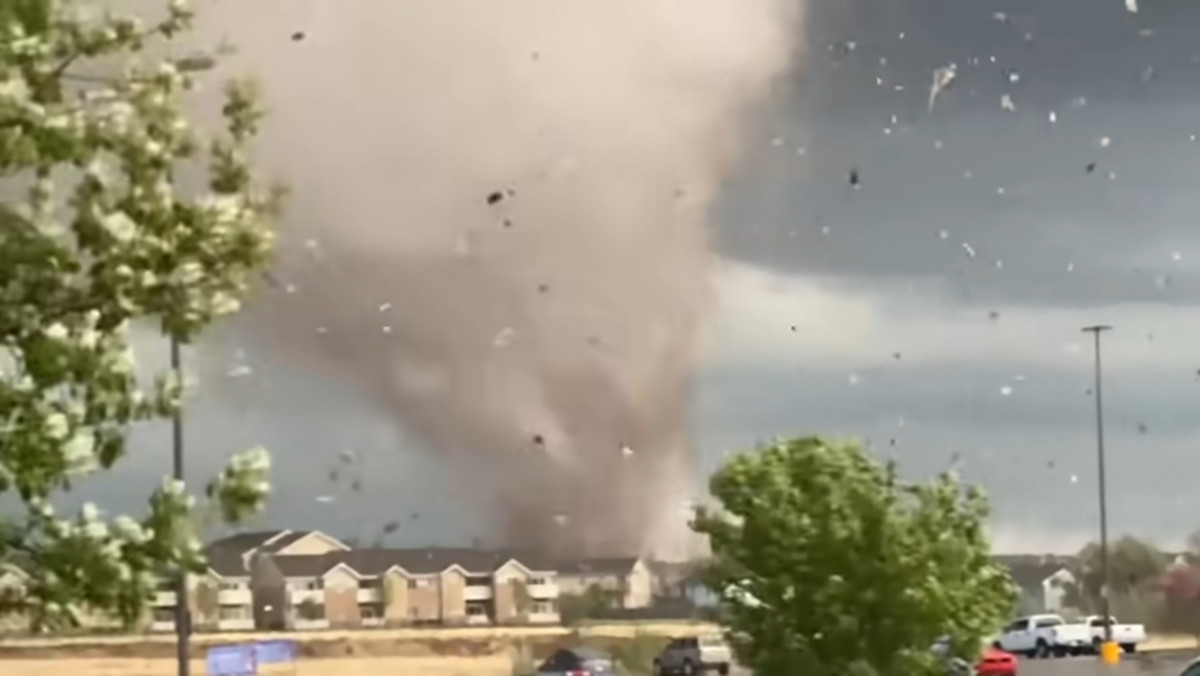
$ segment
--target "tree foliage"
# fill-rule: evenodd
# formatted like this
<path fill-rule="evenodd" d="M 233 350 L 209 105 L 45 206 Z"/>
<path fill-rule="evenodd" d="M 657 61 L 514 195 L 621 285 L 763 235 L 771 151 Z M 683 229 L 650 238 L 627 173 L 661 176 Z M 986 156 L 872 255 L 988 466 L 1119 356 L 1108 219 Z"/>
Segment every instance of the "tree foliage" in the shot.
<path fill-rule="evenodd" d="M 860 445 L 830 443 L 814 437 L 777 442 L 754 452 L 735 456 L 711 478 L 710 489 L 721 508 L 699 510 L 692 527 L 709 539 L 713 557 L 706 581 L 710 588 L 723 591 L 722 613 L 741 661 L 757 673 L 839 676 L 850 674 L 897 676 L 943 673 L 930 649 L 938 638 L 948 637 L 954 653 L 972 659 L 978 652 L 982 640 L 1008 618 L 1016 593 L 1006 571 L 993 563 L 983 525 L 989 508 L 979 489 L 965 488 L 950 474 L 926 483 L 910 483 L 898 478 L 894 466 L 877 463 Z"/>
<path fill-rule="evenodd" d="M 183 569 L 203 571 L 194 502 L 181 483 L 168 480 L 150 496 L 147 516 L 104 518 L 92 504 L 73 517 L 57 518 L 51 502 L 87 474 L 111 468 L 124 454 L 126 433 L 133 424 L 170 416 L 181 404 L 183 384 L 178 374 L 162 374 L 152 387 L 138 379 L 129 340 L 130 325 L 146 324 L 186 345 L 210 322 L 236 311 L 251 282 L 267 262 L 271 241 L 267 222 L 277 195 L 256 185 L 245 152 L 261 120 L 254 89 L 243 81 L 228 84 L 223 110 L 224 130 L 205 141 L 188 123 L 180 99 L 196 83 L 186 70 L 209 65 L 205 58 L 170 59 L 172 40 L 188 29 L 193 15 L 180 1 L 173 1 L 156 24 L 99 10 L 100 3 L 71 0 L 5 0 L 0 3 L 0 496 L 16 496 L 26 508 L 22 515 L 0 519 L 0 571 L 19 569 L 24 584 L 5 588 L 0 611 L 26 615 L 36 628 L 75 623 L 81 611 L 109 613 L 131 623 L 142 613 L 159 576 Z M 229 522 L 259 507 L 265 496 L 267 459 L 262 449 L 240 456 L 208 486 L 209 508 Z M 182 190 L 177 179 L 184 172 L 208 179 L 204 190 Z"/>
<path fill-rule="evenodd" d="M 1108 553 L 1110 600 L 1136 598 L 1161 576 L 1167 567 L 1168 557 L 1154 545 L 1129 535 L 1125 535 L 1110 543 Z M 1102 550 L 1099 543 L 1093 542 L 1082 547 L 1076 558 L 1076 575 L 1078 598 L 1082 609 L 1097 614 L 1102 604 L 1104 584 L 1102 561 Z"/>

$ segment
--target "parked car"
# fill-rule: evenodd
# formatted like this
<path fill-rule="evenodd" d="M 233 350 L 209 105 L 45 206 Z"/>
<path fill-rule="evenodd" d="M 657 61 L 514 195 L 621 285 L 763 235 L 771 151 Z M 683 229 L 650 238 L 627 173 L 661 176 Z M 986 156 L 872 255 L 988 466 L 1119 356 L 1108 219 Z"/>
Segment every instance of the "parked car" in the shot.
<path fill-rule="evenodd" d="M 987 648 L 975 666 L 975 673 L 979 676 L 1016 676 L 1018 664 L 1016 656 L 1011 653 L 993 648 Z"/>
<path fill-rule="evenodd" d="M 582 647 L 559 649 L 543 662 L 536 672 L 538 676 L 613 676 L 617 673 L 615 661 L 609 654 L 590 648 Z"/>
<path fill-rule="evenodd" d="M 1200 676 L 1200 658 L 1198 658 L 1189 663 L 1180 673 L 1180 676 Z"/>
<path fill-rule="evenodd" d="M 1088 626 L 1081 624 L 1068 624 L 1058 615 L 1042 614 L 1018 618 L 1005 628 L 993 644 L 993 648 L 1007 652 L 1033 657 L 1059 657 L 1082 654 L 1092 649 L 1092 635 Z"/>
<path fill-rule="evenodd" d="M 721 676 L 725 676 L 729 673 L 732 660 L 732 652 L 723 638 L 717 635 L 703 635 L 701 636 L 672 639 L 653 662 L 653 671 L 656 676 L 666 676 L 671 675 L 690 676 L 707 672 L 715 672 Z"/>
<path fill-rule="evenodd" d="M 950 641 L 949 637 L 944 637 L 935 642 L 933 650 L 936 655 L 946 660 L 946 676 L 1016 676 L 1017 670 L 1017 661 L 1015 656 L 1010 653 L 992 648 L 986 649 L 975 664 L 966 661 L 955 657 L 950 657 Z"/>
<path fill-rule="evenodd" d="M 1139 644 L 1145 641 L 1147 635 L 1143 624 L 1119 624 L 1115 618 L 1110 617 L 1112 638 L 1122 649 L 1126 653 L 1135 653 Z M 1105 632 L 1103 616 L 1088 616 L 1083 622 L 1089 629 L 1092 640 L 1092 647 L 1095 652 L 1099 652 L 1099 647 L 1104 639 Z"/>

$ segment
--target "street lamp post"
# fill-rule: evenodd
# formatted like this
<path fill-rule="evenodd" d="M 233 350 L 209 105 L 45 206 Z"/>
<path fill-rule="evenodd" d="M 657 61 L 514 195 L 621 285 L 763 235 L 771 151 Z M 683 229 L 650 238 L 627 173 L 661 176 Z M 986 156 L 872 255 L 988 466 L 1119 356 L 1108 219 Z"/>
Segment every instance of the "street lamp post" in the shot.
<path fill-rule="evenodd" d="M 1101 655 L 1105 662 L 1114 662 L 1119 658 L 1112 641 L 1112 631 L 1109 594 L 1110 590 L 1110 581 L 1107 513 L 1106 469 L 1104 439 L 1102 382 L 1101 334 L 1113 328 L 1105 324 L 1083 327 L 1082 331 L 1092 333 L 1094 340 L 1094 377 L 1095 381 L 1094 392 L 1096 416 L 1099 516 L 1100 526 L 1101 584 L 1101 607 L 1103 619 L 1104 639 Z"/>
<path fill-rule="evenodd" d="M 176 601 L 174 617 L 177 640 L 177 676 L 190 676 L 190 615 L 188 599 L 188 580 L 187 571 L 181 568 L 176 581 Z M 184 481 L 184 455 L 182 405 L 175 407 L 172 417 L 173 478 L 178 481 Z M 170 367 L 177 383 L 182 384 L 180 345 L 178 338 L 172 336 L 170 340 Z"/>

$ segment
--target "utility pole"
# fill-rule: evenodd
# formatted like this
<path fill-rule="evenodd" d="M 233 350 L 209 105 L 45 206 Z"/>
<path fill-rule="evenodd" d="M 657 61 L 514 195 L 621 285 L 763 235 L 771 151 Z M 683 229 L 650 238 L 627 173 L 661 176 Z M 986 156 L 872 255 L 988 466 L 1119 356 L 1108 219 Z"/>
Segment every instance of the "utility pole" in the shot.
<path fill-rule="evenodd" d="M 1119 659 L 1119 654 L 1112 642 L 1112 628 L 1110 606 L 1110 579 L 1107 513 L 1106 470 L 1104 439 L 1102 382 L 1101 334 L 1113 328 L 1105 324 L 1083 327 L 1082 331 L 1092 333 L 1094 340 L 1094 376 L 1095 380 L 1094 391 L 1096 414 L 1099 514 L 1100 528 L 1101 570 L 1102 583 L 1101 608 L 1103 617 L 1104 639 L 1101 656 L 1105 662 L 1114 663 Z"/>
<path fill-rule="evenodd" d="M 187 571 L 181 568 L 178 574 L 176 587 L 175 626 L 177 641 L 177 676 L 190 676 L 190 635 L 191 631 L 190 610 L 188 600 L 188 578 Z M 172 422 L 173 478 L 178 481 L 184 481 L 184 455 L 182 401 L 173 411 Z M 170 339 L 170 367 L 177 385 L 182 387 L 183 377 L 181 366 L 180 344 L 178 338 L 172 335 Z"/>

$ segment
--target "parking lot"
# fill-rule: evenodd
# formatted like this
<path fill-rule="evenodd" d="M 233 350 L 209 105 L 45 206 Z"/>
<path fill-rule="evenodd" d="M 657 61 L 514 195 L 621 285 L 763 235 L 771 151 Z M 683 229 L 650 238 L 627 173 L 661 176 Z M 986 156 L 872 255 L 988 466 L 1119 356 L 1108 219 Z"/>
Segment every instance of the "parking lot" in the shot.
<path fill-rule="evenodd" d="M 1150 653 L 1122 657 L 1122 662 L 1114 668 L 1101 663 L 1094 657 L 1088 657 L 1042 660 L 1022 660 L 1017 676 L 1098 676 L 1103 675 L 1118 676 L 1177 676 L 1185 664 L 1198 655 L 1193 651 L 1181 652 L 1171 651 L 1170 652 Z"/>

